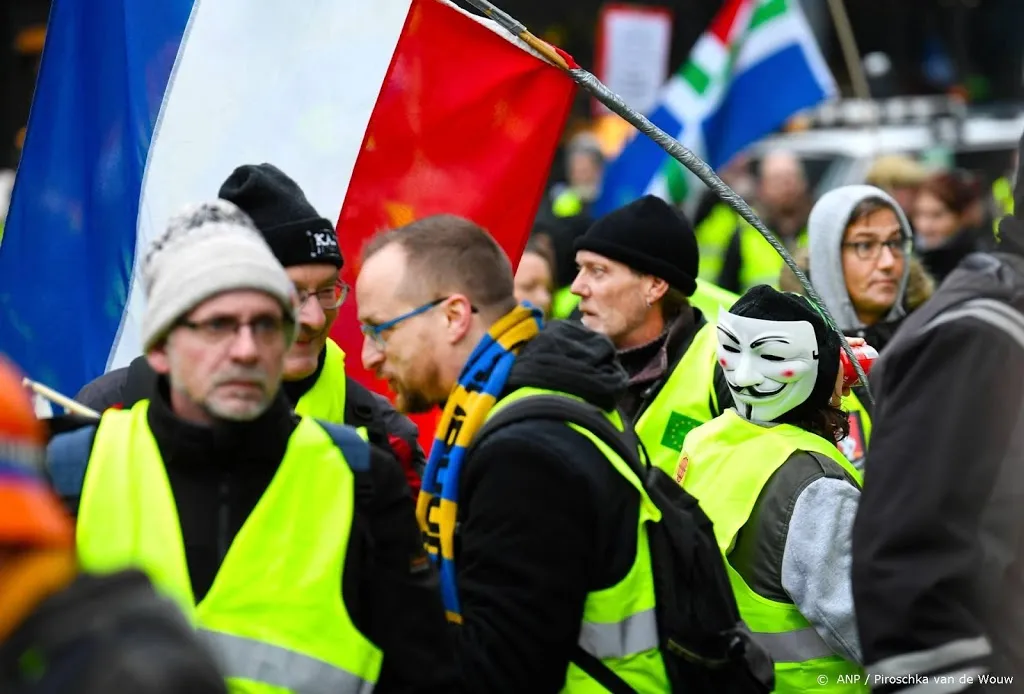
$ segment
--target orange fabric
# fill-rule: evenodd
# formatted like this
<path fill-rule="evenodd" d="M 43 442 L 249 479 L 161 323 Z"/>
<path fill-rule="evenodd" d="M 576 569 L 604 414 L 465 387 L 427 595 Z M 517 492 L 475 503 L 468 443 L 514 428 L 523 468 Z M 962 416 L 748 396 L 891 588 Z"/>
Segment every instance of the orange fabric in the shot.
<path fill-rule="evenodd" d="M 12 480 L 0 479 L 0 546 L 6 545 L 19 546 L 27 545 L 51 547 L 73 548 L 75 541 L 73 522 L 57 499 L 40 481 L 16 479 Z"/>
<path fill-rule="evenodd" d="M 43 423 L 37 418 L 28 393 L 22 383 L 21 373 L 11 364 L 0 356 L 0 545 L 70 548 L 74 547 L 74 523 L 49 489 L 39 474 L 44 455 L 46 432 Z"/>
<path fill-rule="evenodd" d="M 0 551 L 0 643 L 13 632 L 42 601 L 70 584 L 78 572 L 74 551 L 59 549 L 20 554 L 12 553 L 6 556 Z"/>

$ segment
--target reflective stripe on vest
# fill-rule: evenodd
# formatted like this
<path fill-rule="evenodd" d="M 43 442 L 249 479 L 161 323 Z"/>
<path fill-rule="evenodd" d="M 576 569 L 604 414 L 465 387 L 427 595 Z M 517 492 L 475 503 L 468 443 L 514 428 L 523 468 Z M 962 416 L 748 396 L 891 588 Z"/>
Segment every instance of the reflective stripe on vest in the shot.
<path fill-rule="evenodd" d="M 632 615 L 617 623 L 605 623 L 583 622 L 578 644 L 587 652 L 600 659 L 611 658 L 623 658 L 659 647 L 655 610 L 652 608 Z"/>
<path fill-rule="evenodd" d="M 729 554 L 741 529 L 746 525 L 769 479 L 797 451 L 813 452 L 833 460 L 860 486 L 862 474 L 827 440 L 791 425 L 760 426 L 745 420 L 732 409 L 694 430 L 686 438 L 683 453 L 686 463 L 682 486 L 695 497 L 711 522 L 721 551 L 726 555 L 726 568 L 743 621 L 759 643 L 767 649 L 775 661 L 776 692 L 800 691 L 855 692 L 866 691 L 864 672 L 858 665 L 846 660 L 831 649 L 792 602 L 779 602 L 756 593 L 732 566 Z M 774 576 L 775 581 L 781 585 L 781 576 Z"/>
<path fill-rule="evenodd" d="M 624 578 L 613 586 L 586 594 L 578 644 L 593 655 L 640 694 L 661 694 L 671 690 L 659 646 L 655 612 L 654 582 L 647 531 L 647 523 L 660 521 L 661 513 L 647 494 L 640 479 L 627 463 L 594 434 L 574 424 L 566 425 L 589 439 L 611 464 L 640 494 L 640 511 L 637 517 L 637 548 L 632 565 Z M 604 688 L 574 664 L 569 663 L 562 694 L 606 694 Z M 555 395 L 574 397 L 560 392 L 536 388 L 520 388 L 496 403 L 487 416 L 493 416 L 504 406 L 516 400 L 534 395 Z M 621 431 L 624 424 L 617 413 L 605 413 L 609 420 Z"/>
<path fill-rule="evenodd" d="M 297 414 L 339 424 L 344 423 L 346 395 L 345 352 L 329 337 L 325 345 L 325 359 L 323 367 L 315 383 L 296 403 L 294 409 Z"/>
<path fill-rule="evenodd" d="M 220 632 L 200 629 L 197 633 L 212 652 L 225 678 L 245 680 L 285 689 L 296 694 L 371 694 L 374 684 L 342 669 L 307 655 L 259 641 Z"/>
<path fill-rule="evenodd" d="M 776 663 L 796 663 L 831 656 L 835 653 L 813 627 L 809 626 L 804 628 L 783 632 L 752 632 L 748 630 L 755 642 L 765 649 Z"/>
<path fill-rule="evenodd" d="M 673 477 L 686 435 L 694 428 L 712 419 L 711 402 L 718 406 L 714 386 L 714 372 L 717 356 L 717 341 L 714 324 L 708 323 L 699 329 L 688 348 L 655 398 L 641 414 L 635 425 L 635 430 L 647 450 L 651 463 Z"/>
<path fill-rule="evenodd" d="M 83 484 L 76 537 L 80 563 L 87 572 L 106 573 L 135 567 L 148 575 L 159 592 L 173 599 L 197 628 L 223 636 L 221 656 L 230 667 L 228 682 L 232 694 L 280 694 L 280 679 L 295 674 L 277 667 L 287 659 L 289 667 L 317 661 L 331 667 L 317 669 L 328 681 L 308 682 L 294 692 L 335 691 L 341 670 L 355 686 L 339 691 L 366 693 L 379 676 L 382 652 L 355 628 L 343 599 L 340 585 L 352 526 L 355 480 L 346 456 L 365 458 L 364 442 L 352 436 L 340 448 L 313 419 L 303 417 L 293 432 L 277 472 L 232 541 L 207 594 L 196 604 L 175 500 L 156 441 L 147 424 L 148 401 L 143 400 L 128 411 L 109 410 L 101 417 Z M 243 663 L 258 652 L 262 660 Z"/>

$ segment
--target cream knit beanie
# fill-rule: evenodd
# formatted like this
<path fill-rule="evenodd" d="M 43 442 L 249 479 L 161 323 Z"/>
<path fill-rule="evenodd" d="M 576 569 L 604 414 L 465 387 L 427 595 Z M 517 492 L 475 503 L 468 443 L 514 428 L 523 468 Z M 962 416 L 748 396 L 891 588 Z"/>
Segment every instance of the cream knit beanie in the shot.
<path fill-rule="evenodd" d="M 147 301 L 142 327 L 143 348 L 147 351 L 160 341 L 180 318 L 206 300 L 227 291 L 248 289 L 265 292 L 281 304 L 287 320 L 293 324 L 297 316 L 294 285 L 249 217 L 230 202 L 217 200 L 187 208 L 171 219 L 165 232 L 152 243 L 142 264 L 142 279 Z"/>

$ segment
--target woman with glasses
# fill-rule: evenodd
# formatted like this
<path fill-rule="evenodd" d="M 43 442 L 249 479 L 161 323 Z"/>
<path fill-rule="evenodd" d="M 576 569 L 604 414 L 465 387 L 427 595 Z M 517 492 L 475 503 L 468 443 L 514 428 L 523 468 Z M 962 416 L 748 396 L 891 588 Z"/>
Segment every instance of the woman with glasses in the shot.
<path fill-rule="evenodd" d="M 803 258 L 805 271 L 842 332 L 849 337 L 859 337 L 879 351 L 884 350 L 908 312 L 923 303 L 932 292 L 934 284 L 919 262 L 912 257 L 913 233 L 906 216 L 896 201 L 881 189 L 865 185 L 851 185 L 834 189 L 821 197 L 810 213 L 808 224 L 808 254 Z M 861 388 L 855 388 L 852 396 L 843 402 L 851 414 L 851 435 L 839 445 L 849 459 L 858 465 L 863 461 L 871 429 L 867 400 Z M 792 291 L 803 291 L 793 274 L 787 269 L 780 280 L 780 287 Z"/>
<path fill-rule="evenodd" d="M 918 259 L 911 254 L 913 235 L 907 218 L 895 200 L 879 188 L 863 185 L 850 185 L 827 192 L 814 206 L 809 219 L 809 252 L 798 255 L 796 259 L 813 284 L 840 328 L 849 337 L 862 337 L 875 349 L 882 351 L 905 316 L 926 301 L 934 291 L 934 282 Z M 780 283 L 781 289 L 803 293 L 803 289 L 789 268 L 783 271 Z"/>

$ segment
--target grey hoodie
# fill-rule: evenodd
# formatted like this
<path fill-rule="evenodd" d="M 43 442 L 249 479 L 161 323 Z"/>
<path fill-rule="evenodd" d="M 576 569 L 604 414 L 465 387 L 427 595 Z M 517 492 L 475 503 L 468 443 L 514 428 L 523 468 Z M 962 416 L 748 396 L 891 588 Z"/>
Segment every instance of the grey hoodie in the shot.
<path fill-rule="evenodd" d="M 905 239 L 912 238 L 912 230 L 906 217 L 897 202 L 881 189 L 866 185 L 848 185 L 831 190 L 822 196 L 812 209 L 808 223 L 809 269 L 811 281 L 835 319 L 841 332 L 850 332 L 867 327 L 858 318 L 846 288 L 845 280 L 842 270 L 842 242 L 851 213 L 865 199 L 878 198 L 888 203 L 895 210 Z M 903 303 L 910 271 L 910 263 L 906 261 L 900 281 L 897 300 L 885 320 L 892 321 L 904 317 Z"/>

